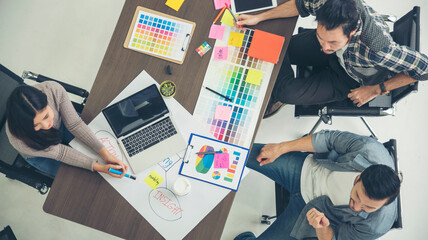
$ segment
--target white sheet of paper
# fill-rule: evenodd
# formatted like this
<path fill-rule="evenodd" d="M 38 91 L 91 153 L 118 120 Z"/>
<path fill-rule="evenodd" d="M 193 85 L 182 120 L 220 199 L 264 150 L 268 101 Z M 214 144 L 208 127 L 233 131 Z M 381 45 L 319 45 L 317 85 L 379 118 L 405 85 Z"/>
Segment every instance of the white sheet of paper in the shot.
<path fill-rule="evenodd" d="M 100 174 L 166 239 L 182 239 L 231 191 L 229 190 L 193 179 L 188 178 L 191 184 L 191 189 L 190 193 L 184 196 L 177 196 L 170 190 L 175 180 L 180 176 L 178 173 L 184 153 L 184 148 L 183 151 L 162 161 L 150 168 L 136 175 L 137 180 L 125 178 L 121 179 L 112 177 L 106 174 Z M 187 143 L 192 132 L 210 137 L 212 137 L 174 98 L 164 99 L 175 121 Z M 125 162 L 127 162 L 124 156 L 119 148 L 113 133 L 102 112 L 89 124 L 90 128 L 103 143 L 110 152 Z M 142 71 L 110 104 L 120 100 L 156 82 L 146 71 Z M 154 170 L 165 179 L 157 189 L 153 190 L 143 180 Z M 69 144 L 74 148 L 91 157 L 96 158 L 101 160 L 100 156 L 95 153 L 78 140 L 74 140 Z M 249 172 L 246 169 L 244 176 Z"/>

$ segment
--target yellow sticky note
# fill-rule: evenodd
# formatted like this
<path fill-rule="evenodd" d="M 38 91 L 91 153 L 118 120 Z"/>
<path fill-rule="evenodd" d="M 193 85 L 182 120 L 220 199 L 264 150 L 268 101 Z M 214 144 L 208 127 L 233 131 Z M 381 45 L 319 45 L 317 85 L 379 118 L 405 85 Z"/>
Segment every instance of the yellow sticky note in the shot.
<path fill-rule="evenodd" d="M 177 11 L 179 10 L 184 1 L 185 0 L 166 0 L 168 1 L 164 4 L 166 5 L 173 9 Z"/>
<path fill-rule="evenodd" d="M 234 19 L 232 15 L 229 10 L 226 9 L 224 12 L 224 13 L 222 17 L 221 22 L 231 26 L 234 26 Z"/>
<path fill-rule="evenodd" d="M 229 37 L 228 44 L 229 45 L 237 47 L 241 47 L 242 45 L 245 34 L 244 33 L 232 32 L 231 32 Z"/>
<path fill-rule="evenodd" d="M 263 72 L 257 70 L 251 69 L 249 69 L 249 70 L 246 77 L 245 81 L 248 83 L 256 85 L 260 85 L 263 76 Z"/>
<path fill-rule="evenodd" d="M 146 178 L 144 181 L 146 184 L 150 186 L 153 190 L 155 189 L 163 182 L 164 178 L 160 176 L 157 172 L 153 170 Z"/>

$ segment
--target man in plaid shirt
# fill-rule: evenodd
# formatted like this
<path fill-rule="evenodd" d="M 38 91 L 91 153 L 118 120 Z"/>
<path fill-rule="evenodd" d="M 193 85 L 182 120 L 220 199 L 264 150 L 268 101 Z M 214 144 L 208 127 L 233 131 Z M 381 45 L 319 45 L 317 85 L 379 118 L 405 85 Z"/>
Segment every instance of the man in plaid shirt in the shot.
<path fill-rule="evenodd" d="M 416 81 L 428 79 L 428 57 L 406 46 L 401 46 L 394 42 L 382 17 L 377 13 L 362 0 L 291 0 L 273 9 L 257 15 L 249 15 L 243 14 L 238 17 L 238 25 L 254 25 L 265 20 L 277 18 L 314 15 L 318 23 L 317 29 L 298 34 L 292 37 L 269 103 L 264 118 L 271 116 L 279 110 L 284 103 L 305 105 L 326 103 L 343 100 L 348 98 L 359 107 L 370 101 L 377 96 L 392 90 L 412 83 Z M 297 79 L 294 75 L 291 64 L 306 66 L 313 66 L 315 71 L 311 76 Z"/>

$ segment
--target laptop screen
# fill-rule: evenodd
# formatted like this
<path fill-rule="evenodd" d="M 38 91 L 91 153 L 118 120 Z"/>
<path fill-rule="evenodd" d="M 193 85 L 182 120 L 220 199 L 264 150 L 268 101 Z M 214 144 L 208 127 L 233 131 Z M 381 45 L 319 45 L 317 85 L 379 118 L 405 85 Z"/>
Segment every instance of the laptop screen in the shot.
<path fill-rule="evenodd" d="M 168 112 L 166 105 L 155 84 L 150 86 L 102 110 L 105 117 L 109 123 L 117 138 L 121 137 L 146 125 L 151 122 L 160 118 Z"/>

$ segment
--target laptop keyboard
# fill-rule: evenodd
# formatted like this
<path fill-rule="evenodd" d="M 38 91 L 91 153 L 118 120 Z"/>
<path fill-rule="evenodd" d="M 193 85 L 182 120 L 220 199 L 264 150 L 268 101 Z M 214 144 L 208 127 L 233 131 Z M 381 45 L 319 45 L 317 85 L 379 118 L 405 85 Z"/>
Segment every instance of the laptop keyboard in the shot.
<path fill-rule="evenodd" d="M 121 140 L 129 156 L 131 157 L 139 153 L 144 150 L 149 148 L 154 145 L 178 133 L 177 132 L 170 118 L 168 117 L 164 119 L 131 135 L 128 137 Z"/>

